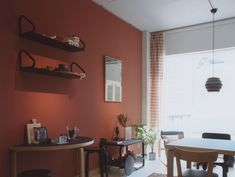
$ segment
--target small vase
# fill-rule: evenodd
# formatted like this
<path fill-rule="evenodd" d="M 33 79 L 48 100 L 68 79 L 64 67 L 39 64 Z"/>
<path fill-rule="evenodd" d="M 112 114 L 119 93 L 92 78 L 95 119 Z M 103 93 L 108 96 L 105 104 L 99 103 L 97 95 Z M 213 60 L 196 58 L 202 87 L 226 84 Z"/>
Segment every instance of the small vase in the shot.
<path fill-rule="evenodd" d="M 130 140 L 131 139 L 132 127 L 125 127 L 124 130 L 124 136 L 125 140 Z"/>

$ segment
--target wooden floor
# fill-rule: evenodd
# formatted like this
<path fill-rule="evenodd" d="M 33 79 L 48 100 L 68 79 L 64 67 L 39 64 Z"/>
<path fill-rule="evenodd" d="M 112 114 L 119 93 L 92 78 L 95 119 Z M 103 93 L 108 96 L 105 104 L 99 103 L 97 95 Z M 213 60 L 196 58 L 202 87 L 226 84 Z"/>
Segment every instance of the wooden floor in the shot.
<path fill-rule="evenodd" d="M 146 163 L 145 167 L 138 170 L 134 172 L 129 176 L 127 177 L 148 177 L 150 174 L 155 173 L 162 173 L 166 174 L 166 167 L 163 162 L 164 160 L 165 159 L 160 160 L 159 158 L 154 161 L 152 161 L 146 160 Z M 110 177 L 125 177 L 124 172 L 124 170 L 120 170 L 119 168 L 112 167 L 114 168 L 111 168 L 110 173 L 109 171 Z M 230 168 L 229 170 L 228 177 L 235 177 L 235 168 Z M 215 167 L 214 170 L 219 176 L 220 177 L 222 177 L 222 171 L 221 167 Z M 177 175 L 176 169 L 174 173 Z"/>

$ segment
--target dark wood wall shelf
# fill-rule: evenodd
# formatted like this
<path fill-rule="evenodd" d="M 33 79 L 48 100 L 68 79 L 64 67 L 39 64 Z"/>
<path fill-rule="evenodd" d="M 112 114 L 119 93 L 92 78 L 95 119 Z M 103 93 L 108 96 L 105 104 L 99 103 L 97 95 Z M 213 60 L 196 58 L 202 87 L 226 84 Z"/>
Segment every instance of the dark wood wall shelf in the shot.
<path fill-rule="evenodd" d="M 72 45 L 71 45 L 66 42 L 61 41 L 56 39 L 57 38 L 53 39 L 49 37 L 35 32 L 35 26 L 27 17 L 22 15 L 23 16 L 20 16 L 18 20 L 19 36 L 25 39 L 37 42 L 43 44 L 51 46 L 57 48 L 65 50 L 71 52 L 75 52 L 84 51 L 85 49 L 85 43 L 80 39 L 79 47 Z M 28 32 L 22 32 L 22 22 L 23 20 L 27 21 L 32 26 L 32 30 Z"/>
<path fill-rule="evenodd" d="M 67 71 L 53 71 L 41 68 L 24 67 L 21 67 L 20 70 L 24 72 L 28 72 L 41 74 L 53 76 L 65 78 L 70 79 L 82 79 L 85 75 L 82 73 L 78 73 L 80 74 L 76 73 Z"/>
<path fill-rule="evenodd" d="M 20 37 L 43 44 L 51 46 L 57 48 L 65 50 L 71 52 L 75 52 L 84 51 L 84 47 L 80 48 L 82 47 L 77 47 L 64 42 L 59 41 L 55 39 L 52 39 L 48 37 L 42 35 L 34 32 L 24 32 L 26 33 L 22 33 L 21 32 Z M 85 45 L 84 43 L 83 46 Z M 81 40 L 80 42 L 82 42 Z"/>
<path fill-rule="evenodd" d="M 70 64 L 70 69 L 69 71 L 61 70 L 57 69 L 59 68 L 51 69 L 43 68 L 39 68 L 35 67 L 36 63 L 35 59 L 33 58 L 31 54 L 30 54 L 25 50 L 21 49 L 19 53 L 19 65 L 20 71 L 27 72 L 35 73 L 40 74 L 59 77 L 70 79 L 83 79 L 85 76 L 85 72 L 83 68 L 75 62 Z M 22 66 L 22 55 L 25 54 L 26 54 L 32 62 L 32 65 L 30 66 Z M 73 71 L 73 67 L 75 66 L 81 70 L 81 72 L 79 73 Z"/>

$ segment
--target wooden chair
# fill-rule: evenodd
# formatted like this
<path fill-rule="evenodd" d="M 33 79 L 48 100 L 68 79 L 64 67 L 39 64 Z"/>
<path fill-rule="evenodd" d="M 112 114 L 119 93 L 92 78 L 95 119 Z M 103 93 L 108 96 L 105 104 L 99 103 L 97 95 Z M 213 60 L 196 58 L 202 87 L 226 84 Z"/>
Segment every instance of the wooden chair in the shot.
<path fill-rule="evenodd" d="M 195 151 L 183 150 L 178 148 L 174 148 L 174 154 L 176 158 L 177 165 L 178 177 L 218 177 L 218 175 L 219 174 L 213 173 L 213 164 L 216 160 L 218 156 L 218 153 L 215 151 Z M 203 162 L 208 164 L 208 169 L 206 172 L 205 170 L 191 169 L 191 162 Z M 183 160 L 187 162 L 187 170 L 182 173 L 181 162 L 181 160 Z"/>
<path fill-rule="evenodd" d="M 161 148 L 161 146 L 159 143 L 159 150 L 162 151 L 160 150 L 165 150 L 166 157 L 167 159 L 167 150 L 166 145 L 171 142 L 184 138 L 184 132 L 182 131 L 161 131 L 161 139 L 162 139 L 164 144 L 164 148 Z M 161 152 L 159 152 L 159 156 L 160 158 L 160 154 Z"/>

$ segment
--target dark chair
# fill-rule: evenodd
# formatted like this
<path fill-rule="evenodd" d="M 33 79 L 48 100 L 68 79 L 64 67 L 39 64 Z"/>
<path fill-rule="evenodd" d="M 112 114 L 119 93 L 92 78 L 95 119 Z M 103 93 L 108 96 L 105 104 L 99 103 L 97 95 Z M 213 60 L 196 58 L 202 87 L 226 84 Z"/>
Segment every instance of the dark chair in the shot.
<path fill-rule="evenodd" d="M 97 153 L 99 157 L 100 174 L 101 177 L 103 177 L 105 172 L 106 177 L 108 177 L 108 159 L 106 151 L 106 148 L 107 140 L 101 137 L 100 142 L 98 147 L 89 146 L 91 147 L 87 147 L 83 150 L 86 152 L 85 161 L 85 177 L 89 177 L 89 158 L 90 154 L 92 154 Z"/>
<path fill-rule="evenodd" d="M 223 177 L 227 177 L 228 169 L 229 166 L 233 166 L 234 161 L 234 157 L 229 155 L 224 155 L 223 158 L 223 162 L 215 162 L 214 165 L 216 165 L 221 166 L 223 171 L 222 174 L 223 172 Z M 202 134 L 202 138 L 215 139 L 227 140 L 231 140 L 231 136 L 229 134 L 215 133 L 207 133 L 207 132 Z M 204 170 L 207 168 L 207 165 L 203 163 L 199 163 L 198 165 L 197 163 L 197 168 L 199 168 L 199 165 L 202 165 Z"/>
<path fill-rule="evenodd" d="M 50 170 L 46 169 L 34 169 L 30 170 L 24 171 L 18 174 L 18 177 L 52 177 L 51 172 Z"/>

